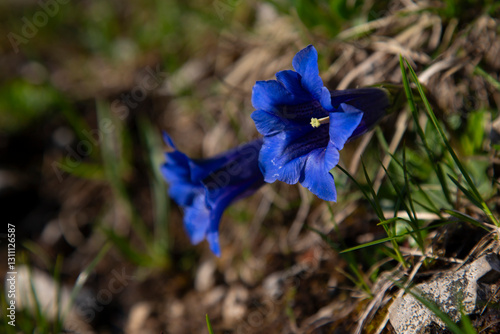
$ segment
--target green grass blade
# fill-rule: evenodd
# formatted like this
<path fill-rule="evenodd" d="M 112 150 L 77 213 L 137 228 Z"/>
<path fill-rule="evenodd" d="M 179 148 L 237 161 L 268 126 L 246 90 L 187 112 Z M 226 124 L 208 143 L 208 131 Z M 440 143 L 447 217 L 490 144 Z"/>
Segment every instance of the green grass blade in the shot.
<path fill-rule="evenodd" d="M 52 258 L 44 248 L 42 247 L 37 243 L 31 240 L 27 240 L 22 243 L 24 249 L 25 248 L 26 249 L 38 258 L 42 262 L 46 269 L 47 268 L 52 268 L 53 259 Z"/>
<path fill-rule="evenodd" d="M 365 248 L 369 247 L 397 239 L 407 235 L 407 233 L 403 233 L 405 234 L 388 237 L 376 240 L 346 249 L 339 252 L 341 254 L 346 253 Z"/>
<path fill-rule="evenodd" d="M 153 203 L 153 210 L 155 217 L 155 244 L 158 252 L 163 256 L 167 256 L 169 246 L 168 213 L 170 210 L 166 184 L 163 179 L 160 170 L 160 166 L 164 158 L 163 155 L 161 141 L 157 135 L 157 131 L 155 131 L 149 122 L 141 118 L 139 121 L 139 126 L 147 153 L 147 160 L 151 173 L 150 177 L 151 183 L 151 192 Z"/>
<path fill-rule="evenodd" d="M 28 264 L 26 266 L 28 273 L 29 285 L 31 296 L 33 297 L 34 305 L 34 310 L 36 322 L 36 328 L 42 331 L 48 327 L 48 323 L 43 313 L 43 311 L 41 307 L 39 298 L 35 287 L 32 273 L 31 268 Z"/>
<path fill-rule="evenodd" d="M 377 126 L 375 129 L 375 134 L 379 143 L 382 147 L 383 150 L 389 154 L 391 154 L 390 151 L 390 147 L 386 140 L 385 139 L 383 132 L 380 127 Z"/>
<path fill-rule="evenodd" d="M 87 280 L 89 275 L 94 269 L 97 265 L 108 252 L 112 245 L 110 242 L 107 242 L 101 249 L 94 259 L 90 263 L 79 275 L 72 290 L 70 295 L 70 299 L 67 307 L 64 311 L 61 318 L 61 322 L 64 322 L 77 297 Z"/>
<path fill-rule="evenodd" d="M 497 219 L 493 214 L 480 194 L 472 179 L 469 174 L 452 148 L 430 105 L 430 104 L 425 95 L 423 88 L 420 83 L 417 75 L 406 59 L 405 58 L 405 62 L 410 72 L 412 79 L 416 85 L 425 107 L 427 114 L 435 128 L 438 132 L 450 155 L 464 177 L 468 186 L 470 190 L 474 195 L 480 202 L 480 206 L 479 206 L 488 217 L 495 225 L 500 227 L 500 223 Z"/>
<path fill-rule="evenodd" d="M 442 211 L 462 221 L 467 222 L 473 225 L 481 228 L 487 231 L 488 232 L 490 232 L 490 229 L 485 226 L 480 222 L 476 220 L 472 217 L 459 211 L 445 209 Z"/>
<path fill-rule="evenodd" d="M 383 211 L 379 202 L 377 194 L 376 194 L 372 183 L 365 166 L 363 162 L 362 163 L 363 170 L 368 187 L 368 191 L 363 188 L 346 170 L 339 166 L 338 166 L 361 190 L 366 198 L 372 206 L 380 221 L 385 222 L 386 220 Z M 393 247 L 393 251 L 395 252 L 397 260 L 406 268 L 407 265 L 399 249 L 399 246 L 395 240 L 391 240 Z M 389 236 L 395 234 L 391 232 L 391 227 L 383 224 L 384 229 Z"/>
<path fill-rule="evenodd" d="M 208 314 L 206 314 L 206 321 L 209 334 L 214 334 L 214 332 L 209 319 Z"/>
<path fill-rule="evenodd" d="M 343 173 L 347 175 L 350 180 L 355 183 L 356 186 L 360 189 L 364 196 L 369 202 L 372 207 L 373 207 L 376 212 L 377 210 L 376 206 L 374 202 L 367 191 L 364 188 L 349 172 L 339 165 L 336 166 L 343 172 Z M 377 215 L 378 216 L 379 216 L 378 212 Z"/>
<path fill-rule="evenodd" d="M 420 232 L 419 225 L 415 212 L 412 212 L 405 199 L 405 193 L 406 197 L 409 192 L 407 188 L 405 192 L 404 194 L 386 168 L 382 166 L 398 197 L 399 201 L 408 215 L 409 219 L 409 224 L 412 228 L 412 233 L 411 235 L 417 243 L 422 252 L 425 252 L 423 237 Z M 393 244 L 394 250 L 398 254 L 400 254 L 399 246 L 395 239 L 390 242 Z M 402 254 L 400 259 L 403 259 Z"/>
<path fill-rule="evenodd" d="M 372 246 L 401 238 L 415 232 L 425 231 L 442 226 L 452 223 L 450 222 L 444 222 L 436 224 L 435 224 L 431 226 L 424 227 L 414 231 L 411 231 L 400 234 L 393 236 L 376 240 L 346 249 L 339 252 L 340 253 L 345 253 L 353 251 Z"/>
<path fill-rule="evenodd" d="M 461 316 L 461 322 L 463 331 L 467 334 L 474 334 L 478 333 L 474 327 L 473 328 L 472 322 L 470 318 L 467 314 L 465 314 L 463 309 L 463 305 L 461 305 L 461 310 L 460 308 Z"/>
<path fill-rule="evenodd" d="M 413 117 L 417 132 L 422 141 L 425 151 L 428 157 L 431 162 L 437 161 L 437 160 L 426 139 L 425 134 L 419 123 L 418 118 L 418 111 L 410 86 L 408 78 L 405 69 L 404 62 L 403 58 L 400 54 L 400 66 L 402 75 L 402 79 L 406 96 L 408 100 L 408 104 Z M 441 164 L 437 163 L 433 163 L 432 167 L 435 171 L 438 178 L 440 182 L 441 187 L 448 203 L 452 206 L 453 202 L 451 196 Z"/>
<path fill-rule="evenodd" d="M 143 253 L 136 250 L 130 243 L 130 239 L 126 237 L 118 235 L 114 230 L 107 228 L 102 226 L 101 229 L 106 236 L 121 253 L 126 259 L 130 261 L 139 266 L 147 267 L 151 266 L 152 261 L 151 257 Z"/>
<path fill-rule="evenodd" d="M 449 174 L 448 175 L 448 176 L 450 179 L 459 189 L 473 204 L 480 208 L 481 206 L 481 199 L 476 198 L 475 194 L 471 193 L 470 191 L 460 184 L 460 182 L 455 178 Z"/>
<path fill-rule="evenodd" d="M 408 199 L 409 208 L 415 221 L 417 221 L 417 218 L 413 200 L 412 196 L 412 192 L 410 186 L 408 174 L 409 174 L 408 171 L 406 161 L 406 149 L 403 145 L 403 173 L 405 185 L 406 190 L 407 190 L 406 194 Z"/>
<path fill-rule="evenodd" d="M 124 174 L 126 174 L 130 166 L 127 146 L 124 142 L 128 140 L 124 137 L 126 132 L 121 127 L 115 116 L 111 114 L 109 107 L 99 100 L 97 103 L 97 114 L 99 124 L 106 121 L 111 121 L 113 125 L 113 131 L 103 131 L 101 152 L 106 178 L 109 182 L 116 198 L 126 209 L 127 213 L 130 218 L 130 223 L 132 228 L 145 247 L 150 251 L 154 244 L 148 230 L 143 222 L 139 217 L 127 191 L 123 178 Z"/>
<path fill-rule="evenodd" d="M 56 315 L 54 327 L 54 332 L 59 333 L 63 325 L 61 318 L 62 312 L 62 303 L 61 305 L 62 297 L 61 272 L 63 262 L 63 258 L 61 255 L 57 255 L 56 262 L 54 268 L 54 274 L 53 276 L 56 287 L 56 294 L 55 298 L 56 308 Z"/>
<path fill-rule="evenodd" d="M 376 193 L 370 178 L 366 169 L 366 167 L 363 161 L 362 162 L 363 172 L 368 185 L 369 192 L 372 196 L 373 200 L 374 209 L 380 221 L 381 220 L 385 220 L 385 217 L 383 211 L 379 202 L 378 197 Z"/>
<path fill-rule="evenodd" d="M 449 330 L 456 334 L 464 334 L 464 331 L 443 311 L 441 309 L 436 303 L 427 299 L 423 297 L 417 292 L 412 291 L 412 289 L 406 289 L 406 292 L 410 294 L 422 304 L 435 314 L 436 316 L 444 322 Z"/>
<path fill-rule="evenodd" d="M 346 277 L 352 281 L 358 287 L 366 292 L 370 295 L 372 295 L 371 289 L 365 281 L 364 277 L 359 268 L 358 263 L 352 254 L 340 254 L 348 264 L 350 270 L 354 273 L 355 277 L 347 274 L 349 273 L 344 273 Z M 331 248 L 340 253 L 340 249 L 341 249 L 340 245 L 336 244 L 332 239 L 322 232 L 310 226 L 306 226 L 306 228 L 318 234 Z"/>
<path fill-rule="evenodd" d="M 406 186 L 406 184 L 401 190 L 400 188 L 393 177 L 391 175 L 387 169 L 383 165 L 382 167 L 385 172 L 387 177 L 396 193 L 398 197 L 399 202 L 407 213 L 410 219 L 410 222 L 414 222 L 415 220 L 414 212 L 411 211 L 408 205 L 406 200 L 405 195 L 408 196 L 409 190 Z"/>
<path fill-rule="evenodd" d="M 437 214 L 442 219 L 440 215 L 440 209 L 437 208 L 434 201 L 430 198 L 426 191 L 425 192 L 420 184 L 411 173 L 407 170 L 407 174 L 412 185 L 416 186 L 418 188 L 419 192 L 424 198 L 427 203 L 428 204 L 425 204 L 418 200 L 414 199 L 412 201 L 419 205 L 423 208 L 430 212 Z M 397 157 L 391 154 L 392 158 L 392 161 L 396 162 L 397 166 L 398 166 L 403 170 L 404 166 L 403 163 L 398 160 Z"/>
<path fill-rule="evenodd" d="M 474 70 L 474 73 L 477 74 L 481 76 L 496 89 L 499 91 L 500 91 L 500 82 L 493 77 L 481 68 L 482 67 L 476 66 Z"/>
<path fill-rule="evenodd" d="M 414 203 L 415 203 L 427 211 L 435 214 L 441 219 L 443 219 L 442 215 L 440 210 L 434 206 L 432 202 L 431 201 L 432 208 L 431 206 L 421 202 L 420 200 L 414 199 L 413 198 Z M 430 199 L 427 195 L 426 200 L 430 200 Z M 419 186 L 419 191 L 420 189 L 423 193 L 423 191 Z"/>
<path fill-rule="evenodd" d="M 386 219 L 374 188 L 365 166 L 362 161 L 362 165 L 365 178 L 367 182 L 368 190 L 364 190 L 360 184 L 349 174 L 346 170 L 339 166 L 339 167 L 350 179 L 354 181 L 357 186 L 363 191 L 363 193 L 370 203 L 377 215 L 380 221 L 386 221 Z M 393 246 L 393 250 L 396 254 L 398 261 L 405 267 L 407 265 L 399 249 L 399 246 L 395 240 L 390 240 Z M 386 225 L 382 225 L 389 237 L 395 234 L 391 232 L 391 228 Z"/>
<path fill-rule="evenodd" d="M 402 218 L 398 217 L 394 217 L 387 220 L 379 222 L 377 225 L 386 225 L 391 224 L 395 222 L 400 221 L 409 222 L 409 220 Z"/>

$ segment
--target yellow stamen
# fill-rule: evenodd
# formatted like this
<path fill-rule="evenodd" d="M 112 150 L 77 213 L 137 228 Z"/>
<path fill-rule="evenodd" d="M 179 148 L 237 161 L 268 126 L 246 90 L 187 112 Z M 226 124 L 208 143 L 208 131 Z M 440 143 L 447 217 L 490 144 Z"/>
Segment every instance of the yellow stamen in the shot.
<path fill-rule="evenodd" d="M 325 117 L 323 118 L 319 118 L 321 119 L 315 118 L 311 118 L 311 122 L 310 123 L 313 128 L 316 128 L 323 124 L 325 124 L 329 123 L 329 117 Z"/>

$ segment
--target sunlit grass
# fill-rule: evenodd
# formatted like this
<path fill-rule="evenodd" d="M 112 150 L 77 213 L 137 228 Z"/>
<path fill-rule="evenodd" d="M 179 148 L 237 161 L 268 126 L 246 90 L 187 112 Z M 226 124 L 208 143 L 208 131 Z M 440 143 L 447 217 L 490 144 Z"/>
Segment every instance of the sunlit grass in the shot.
<path fill-rule="evenodd" d="M 392 157 L 392 167 L 387 169 L 383 166 L 387 179 L 385 187 L 389 187 L 395 196 L 393 211 L 393 216 L 387 217 L 380 203 L 379 197 L 363 164 L 363 171 L 365 182 L 364 186 L 344 169 L 339 167 L 363 193 L 366 200 L 370 203 L 387 235 L 387 238 L 379 239 L 340 251 L 343 254 L 369 247 L 386 247 L 382 244 L 389 242 L 392 251 L 386 254 L 392 257 L 405 267 L 410 265 L 399 250 L 399 244 L 408 237 L 412 238 L 416 247 L 425 258 L 429 241 L 426 237 L 428 231 L 454 222 L 443 215 L 451 216 L 489 231 L 489 227 L 485 224 L 488 220 L 496 225 L 498 221 L 491 212 L 472 177 L 452 147 L 440 123 L 435 116 L 415 73 L 407 62 L 401 57 L 401 68 L 404 86 L 410 109 L 412 113 L 415 127 L 422 147 L 428 160 L 424 163 L 432 166 L 430 170 L 434 171 L 434 178 L 428 175 L 426 180 L 434 180 L 441 191 L 428 191 L 429 187 L 413 175 L 413 165 L 408 165 L 407 152 L 413 152 L 414 148 L 409 148 L 403 145 Z M 427 128 L 425 132 L 418 123 L 419 118 L 418 107 L 406 74 L 407 69 L 403 65 L 407 66 L 425 109 L 427 117 L 431 120 L 432 128 Z M 483 211 L 485 220 L 479 220 L 470 216 L 461 208 L 456 207 L 456 192 L 451 191 L 453 185 L 469 199 L 469 204 Z M 435 131 L 444 150 L 439 159 L 435 152 L 442 149 L 433 142 L 433 146 L 428 143 L 428 136 L 431 131 Z M 417 217 L 423 213 L 435 214 L 436 220 L 430 225 Z M 466 186 L 459 182 L 454 167 L 465 178 Z M 476 142 L 475 147 L 479 147 L 484 139 L 484 131 L 483 137 L 471 139 Z M 432 199 L 440 196 L 446 200 L 438 202 Z M 397 214 L 402 210 L 406 213 L 406 217 L 402 217 Z M 402 223 L 404 227 L 403 234 L 399 227 Z M 387 148 L 387 144 L 382 145 Z"/>

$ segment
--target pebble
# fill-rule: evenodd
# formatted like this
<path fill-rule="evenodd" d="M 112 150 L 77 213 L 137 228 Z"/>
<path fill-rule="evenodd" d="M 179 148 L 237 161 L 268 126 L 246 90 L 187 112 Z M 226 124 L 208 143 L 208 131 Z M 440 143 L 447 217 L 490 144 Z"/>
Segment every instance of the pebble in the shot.
<path fill-rule="evenodd" d="M 461 319 L 461 307 L 465 314 L 469 315 L 481 310 L 486 304 L 491 296 L 490 284 L 500 279 L 500 260 L 497 254 L 490 253 L 481 257 L 470 264 L 464 266 L 456 271 L 450 271 L 437 275 L 431 281 L 415 285 L 414 291 L 437 304 L 455 323 Z M 411 294 L 406 293 L 401 297 L 395 300 L 389 309 L 389 319 L 397 334 L 407 334 L 420 333 L 432 326 L 437 325 L 442 328 L 446 327 L 443 321 L 437 317 L 434 313 L 414 298 Z"/>

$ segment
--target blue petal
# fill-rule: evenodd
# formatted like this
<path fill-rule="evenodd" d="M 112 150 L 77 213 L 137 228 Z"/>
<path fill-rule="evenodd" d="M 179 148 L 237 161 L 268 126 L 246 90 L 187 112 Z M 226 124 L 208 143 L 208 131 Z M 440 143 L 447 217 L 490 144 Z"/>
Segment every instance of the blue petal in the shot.
<path fill-rule="evenodd" d="M 364 111 L 381 106 L 387 107 L 389 103 L 388 98 L 388 94 L 386 90 L 379 88 L 360 88 L 358 89 L 334 90 L 330 92 L 332 104 L 335 108 L 339 107 L 341 103 L 345 103 L 353 106 L 359 109 Z"/>
<path fill-rule="evenodd" d="M 308 46 L 297 53 L 293 59 L 292 64 L 294 68 L 302 77 L 301 82 L 302 86 L 306 88 L 315 98 L 319 100 L 318 96 L 321 96 L 321 92 L 323 87 L 323 83 L 319 75 L 318 62 L 318 55 L 316 49 L 311 45 Z"/>
<path fill-rule="evenodd" d="M 313 128 L 309 123 L 308 126 L 297 130 L 285 132 L 286 138 L 284 142 L 284 148 L 282 154 L 288 159 L 293 159 L 306 154 L 311 151 L 317 148 L 326 148 L 329 141 L 329 126 L 325 124 L 317 128 Z"/>
<path fill-rule="evenodd" d="M 257 164 L 257 159 L 258 153 L 263 143 L 263 139 L 257 139 L 250 142 L 227 151 L 208 159 L 189 159 L 189 165 L 191 169 L 191 179 L 194 181 L 199 181 L 203 180 L 212 174 L 222 169 L 227 168 L 232 166 L 240 160 L 244 160 L 240 165 L 247 167 L 247 164 L 253 161 Z"/>
<path fill-rule="evenodd" d="M 339 108 L 341 103 L 345 103 L 363 111 L 363 117 L 360 123 L 352 135 L 350 139 L 360 136 L 373 127 L 377 122 L 381 120 L 386 113 L 386 109 L 390 106 L 388 93 L 386 90 L 378 88 L 361 88 L 359 89 L 355 89 L 335 91 L 331 91 L 331 98 L 332 104 L 335 108 Z"/>
<path fill-rule="evenodd" d="M 309 91 L 303 87 L 301 82 L 302 78 L 300 74 L 294 71 L 288 70 L 284 70 L 276 73 L 276 77 L 279 82 L 293 95 L 296 103 L 304 103 L 310 101 L 314 98 L 310 91 Z"/>
<path fill-rule="evenodd" d="M 260 109 L 254 111 L 251 115 L 251 117 L 254 122 L 259 133 L 263 135 L 272 135 L 285 129 L 285 124 L 283 120 L 279 117 L 272 114 L 266 111 Z"/>
<path fill-rule="evenodd" d="M 215 188 L 211 191 L 207 191 L 206 200 L 205 204 L 210 208 L 210 221 L 207 232 L 205 237 L 209 243 L 210 248 L 215 255 L 220 256 L 219 233 L 219 226 L 222 215 L 226 208 L 232 203 L 237 200 L 251 195 L 265 183 L 259 170 L 258 175 L 253 178 L 243 177 L 244 181 L 235 185 L 227 186 L 223 188 Z"/>
<path fill-rule="evenodd" d="M 211 172 L 202 182 L 206 190 L 207 205 L 215 211 L 220 209 L 221 213 L 232 202 L 240 198 L 250 195 L 249 191 L 254 191 L 264 184 L 263 176 L 259 167 L 259 152 L 262 146 L 263 140 L 259 139 L 239 147 L 233 152 L 231 161 L 219 169 Z"/>
<path fill-rule="evenodd" d="M 313 98 L 320 102 L 323 107 L 324 108 L 329 111 L 333 111 L 329 90 L 324 87 L 322 79 L 319 75 L 318 62 L 318 55 L 316 49 L 311 45 L 308 46 L 297 53 L 292 62 L 293 68 L 302 76 L 301 84 L 305 89 L 309 91 Z"/>
<path fill-rule="evenodd" d="M 301 184 L 321 199 L 329 201 L 336 201 L 337 197 L 334 179 L 329 171 L 338 164 L 339 157 L 339 152 L 330 143 L 327 149 L 314 149 L 309 155 L 304 169 L 300 179 Z"/>
<path fill-rule="evenodd" d="M 205 189 L 205 204 L 210 210 L 210 222 L 206 237 L 214 254 L 220 257 L 220 249 L 218 235 L 219 224 L 223 213 L 228 206 L 235 201 L 252 194 L 265 183 L 259 167 L 259 152 L 263 143 L 263 139 L 258 139 L 225 153 L 228 158 L 228 162 L 216 170 L 213 170 L 202 182 Z"/>
<path fill-rule="evenodd" d="M 221 255 L 219 240 L 219 235 L 218 231 L 212 231 L 208 233 L 207 234 L 206 238 L 209 244 L 209 246 L 211 250 L 216 256 L 220 257 Z"/>
<path fill-rule="evenodd" d="M 330 91 L 325 87 L 323 87 L 321 93 L 321 94 L 318 98 L 323 108 L 328 111 L 335 111 L 335 109 L 332 105 L 331 96 Z"/>
<path fill-rule="evenodd" d="M 191 177 L 192 182 L 200 182 L 215 170 L 219 169 L 227 163 L 229 159 L 228 156 L 219 156 L 221 157 L 216 157 L 208 159 L 189 159 L 189 165 Z"/>
<path fill-rule="evenodd" d="M 273 136 L 266 136 L 264 143 L 260 152 L 259 158 L 260 162 L 260 168 L 264 176 L 265 182 L 271 183 L 275 181 L 280 178 L 280 170 L 282 167 L 282 163 L 275 160 L 277 158 L 281 156 L 285 145 L 284 139 L 286 135 L 283 131 Z M 292 184 L 295 182 L 291 181 L 286 183 Z"/>
<path fill-rule="evenodd" d="M 344 112 L 336 112 L 330 113 L 330 123 L 329 128 L 330 142 L 337 150 L 341 150 L 344 146 L 353 132 L 359 124 L 363 116 L 363 112 L 356 108 L 346 104 L 342 103 L 340 106 Z"/>
<path fill-rule="evenodd" d="M 176 150 L 176 147 L 173 141 L 166 131 L 162 131 L 163 138 L 165 143 L 170 147 Z"/>
<path fill-rule="evenodd" d="M 303 170 L 308 157 L 307 155 L 302 155 L 291 160 L 286 163 L 280 168 L 279 173 L 275 173 L 275 175 L 279 175 L 279 180 L 288 184 L 295 184 L 299 181 L 302 169 Z"/>
<path fill-rule="evenodd" d="M 209 228 L 211 220 L 210 219 L 211 211 L 207 207 L 205 203 L 204 195 L 200 193 L 200 195 L 196 197 L 191 206 L 185 208 L 184 221 L 184 225 L 187 233 L 190 239 L 191 243 L 196 244 L 202 241 L 205 237 Z"/>
<path fill-rule="evenodd" d="M 269 112 L 275 112 L 275 108 L 280 105 L 285 104 L 294 103 L 294 98 L 288 90 L 281 84 L 275 80 L 271 80 L 267 81 L 257 81 L 253 88 L 252 93 L 252 103 L 255 109 L 260 109 L 265 110 Z"/>
<path fill-rule="evenodd" d="M 162 164 L 161 169 L 164 178 L 170 183 L 179 182 L 179 181 L 184 182 L 190 180 L 190 176 L 189 159 L 186 155 L 181 152 L 177 150 L 172 140 L 165 131 L 163 135 L 165 141 L 167 145 L 171 147 L 174 151 L 165 153 L 166 163 Z"/>
<path fill-rule="evenodd" d="M 297 183 L 307 160 L 307 155 L 312 151 L 316 149 L 324 149 L 329 142 L 328 125 L 323 125 L 315 129 L 309 125 L 298 130 L 289 130 L 278 134 L 274 136 L 269 136 L 265 137 L 265 141 L 260 153 L 260 157 L 261 169 L 264 175 L 265 181 L 270 183 L 279 180 L 291 184 Z"/>
<path fill-rule="evenodd" d="M 169 196 L 176 201 L 176 203 L 182 206 L 191 205 L 192 202 L 197 192 L 201 191 L 201 183 L 194 184 L 191 180 L 190 174 L 189 159 L 182 153 L 178 151 L 174 151 L 166 154 L 167 162 L 160 166 L 160 170 L 164 178 L 169 184 Z"/>
<path fill-rule="evenodd" d="M 197 194 L 204 192 L 202 187 L 195 187 L 191 184 L 187 183 L 170 183 L 169 188 L 169 195 L 178 205 L 183 206 L 188 206 L 192 204 Z"/>
<path fill-rule="evenodd" d="M 187 181 L 191 179 L 190 174 L 189 163 L 189 159 L 183 154 L 177 151 L 173 151 L 175 152 L 165 153 L 166 161 L 161 167 L 161 171 L 164 178 L 170 183 L 180 181 Z"/>

